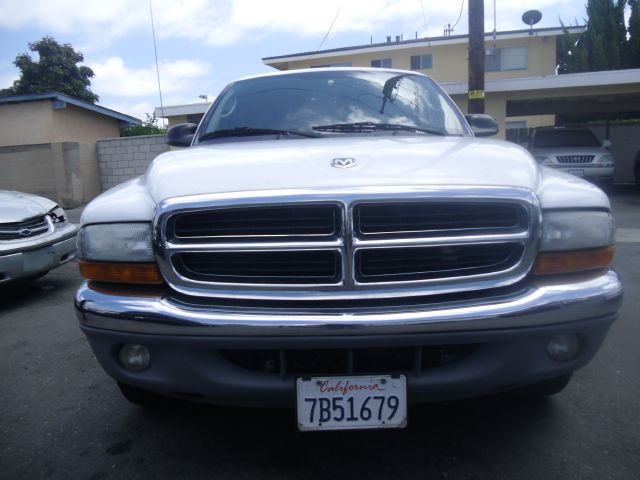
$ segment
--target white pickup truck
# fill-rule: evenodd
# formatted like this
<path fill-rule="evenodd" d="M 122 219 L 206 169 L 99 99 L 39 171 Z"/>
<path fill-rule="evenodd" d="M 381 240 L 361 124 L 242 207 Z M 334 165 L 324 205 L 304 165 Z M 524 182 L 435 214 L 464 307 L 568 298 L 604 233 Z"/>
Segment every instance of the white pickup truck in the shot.
<path fill-rule="evenodd" d="M 417 402 L 476 396 L 514 390 L 545 396 L 562 390 L 573 372 L 592 359 L 616 317 L 622 297 L 621 280 L 611 268 L 614 234 L 609 200 L 600 189 L 578 178 L 538 165 L 527 151 L 511 143 L 479 138 L 497 133 L 497 125 L 489 116 L 464 116 L 436 83 L 422 74 L 400 70 L 332 68 L 269 74 L 235 81 L 220 94 L 199 125 L 185 124 L 170 129 L 168 143 L 189 148 L 160 154 L 142 176 L 102 194 L 84 209 L 77 248 L 84 282 L 75 300 L 81 327 L 105 371 L 117 381 L 126 398 L 144 406 L 169 396 L 226 405 L 296 407 L 300 430 L 403 427 L 406 423 L 408 405 Z"/>

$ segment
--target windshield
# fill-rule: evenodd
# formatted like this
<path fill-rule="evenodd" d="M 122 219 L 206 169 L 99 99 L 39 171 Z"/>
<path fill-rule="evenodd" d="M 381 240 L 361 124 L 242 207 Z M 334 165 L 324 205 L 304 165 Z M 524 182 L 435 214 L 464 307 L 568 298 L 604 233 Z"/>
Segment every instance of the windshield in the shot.
<path fill-rule="evenodd" d="M 600 144 L 596 137 L 588 130 L 550 130 L 546 131 L 540 131 L 536 132 L 534 144 L 534 148 L 576 147 L 599 147 Z"/>
<path fill-rule="evenodd" d="M 332 71 L 312 71 L 254 78 L 233 83 L 223 92 L 203 120 L 198 136 L 200 140 L 253 135 L 280 134 L 292 135 L 296 138 L 346 134 L 369 134 L 374 131 L 392 134 L 431 135 L 469 135 L 466 125 L 453 103 L 432 80 L 424 76 L 410 73 L 383 71 L 336 70 Z"/>

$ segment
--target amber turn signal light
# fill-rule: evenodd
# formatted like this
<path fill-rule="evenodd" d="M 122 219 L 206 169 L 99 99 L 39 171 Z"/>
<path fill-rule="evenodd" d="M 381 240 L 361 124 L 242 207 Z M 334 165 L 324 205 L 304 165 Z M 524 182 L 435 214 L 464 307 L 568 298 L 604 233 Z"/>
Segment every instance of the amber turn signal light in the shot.
<path fill-rule="evenodd" d="M 155 263 L 122 263 L 100 262 L 91 262 L 79 260 L 80 272 L 85 279 L 93 281 L 111 283 L 144 284 L 162 284 L 163 280 L 159 270 Z"/>
<path fill-rule="evenodd" d="M 538 275 L 558 274 L 580 272 L 605 268 L 609 266 L 613 258 L 615 250 L 614 246 L 607 246 L 609 247 L 575 251 L 539 253 L 533 268 L 533 274 Z"/>

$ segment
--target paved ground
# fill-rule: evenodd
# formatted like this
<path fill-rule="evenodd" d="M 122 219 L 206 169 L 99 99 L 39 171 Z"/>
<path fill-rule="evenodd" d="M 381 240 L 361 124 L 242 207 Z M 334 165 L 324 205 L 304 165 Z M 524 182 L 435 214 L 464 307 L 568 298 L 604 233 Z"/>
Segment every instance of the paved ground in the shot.
<path fill-rule="evenodd" d="M 76 265 L 66 265 L 28 287 L 0 291 L 0 408 L 0 479 L 66 478 L 99 479 L 115 478 L 264 479 L 317 478 L 582 479 L 639 479 L 640 473 L 640 304 L 637 294 L 640 283 L 640 191 L 620 187 L 613 192 L 617 222 L 631 237 L 619 244 L 615 265 L 625 280 L 626 296 L 621 316 L 595 360 L 576 374 L 564 393 L 541 403 L 492 399 L 424 405 L 410 408 L 410 428 L 400 431 L 308 434 L 295 433 L 293 411 L 234 409 L 194 405 L 150 413 L 129 405 L 120 395 L 112 381 L 101 371 L 77 325 L 72 308 L 73 291 L 80 282 Z"/>

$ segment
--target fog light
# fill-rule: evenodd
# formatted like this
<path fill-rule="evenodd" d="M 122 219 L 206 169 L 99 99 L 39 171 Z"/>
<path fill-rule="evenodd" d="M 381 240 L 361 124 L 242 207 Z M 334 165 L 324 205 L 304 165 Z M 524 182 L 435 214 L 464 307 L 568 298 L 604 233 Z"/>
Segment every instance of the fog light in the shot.
<path fill-rule="evenodd" d="M 125 344 L 120 348 L 119 358 L 122 365 L 127 370 L 135 372 L 140 372 L 148 368 L 151 359 L 149 350 L 145 346 L 136 344 Z"/>
<path fill-rule="evenodd" d="M 577 336 L 573 334 L 561 334 L 553 337 L 548 343 L 547 348 L 548 355 L 554 360 L 559 361 L 568 361 L 572 359 L 577 355 L 579 348 L 579 342 Z"/>

